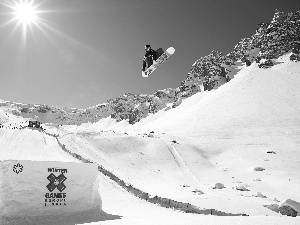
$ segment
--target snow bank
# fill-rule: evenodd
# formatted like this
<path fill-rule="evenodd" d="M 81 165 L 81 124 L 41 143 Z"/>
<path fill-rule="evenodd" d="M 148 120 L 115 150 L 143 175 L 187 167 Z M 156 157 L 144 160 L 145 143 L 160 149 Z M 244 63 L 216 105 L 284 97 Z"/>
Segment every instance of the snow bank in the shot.
<path fill-rule="evenodd" d="M 95 123 L 92 124 L 92 125 L 85 127 L 88 128 L 94 131 L 99 131 L 103 130 L 105 131 L 110 130 L 114 130 L 123 131 L 128 125 L 129 127 L 129 122 L 125 120 L 123 120 L 119 122 L 117 122 L 117 120 L 110 117 L 106 117 L 108 118 L 104 118 Z"/>
<path fill-rule="evenodd" d="M 0 109 L 0 123 L 3 123 L 7 121 L 8 119 L 8 118 L 4 111 Z"/>
<path fill-rule="evenodd" d="M 6 160 L 0 162 L 0 224 L 45 224 L 46 221 L 57 222 L 57 224 L 78 223 L 78 219 L 88 215 L 90 216 L 97 212 L 101 212 L 102 205 L 100 196 L 98 192 L 98 187 L 99 183 L 97 173 L 97 164 L 91 164 L 57 162 L 18 160 Z"/>

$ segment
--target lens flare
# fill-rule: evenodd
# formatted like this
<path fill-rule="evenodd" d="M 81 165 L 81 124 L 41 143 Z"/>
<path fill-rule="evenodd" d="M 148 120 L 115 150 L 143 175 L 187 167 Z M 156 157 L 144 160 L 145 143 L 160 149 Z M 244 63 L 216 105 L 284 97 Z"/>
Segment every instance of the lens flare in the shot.
<path fill-rule="evenodd" d="M 16 19 L 25 26 L 32 24 L 30 23 L 35 23 L 38 18 L 37 15 L 36 6 L 33 5 L 33 2 L 22 2 L 22 1 L 19 3 L 15 3 L 17 4 L 13 7 L 15 16 Z"/>
<path fill-rule="evenodd" d="M 22 46 L 24 47 L 25 45 L 28 29 L 33 30 L 33 26 L 39 29 L 42 21 L 42 18 L 38 16 L 41 15 L 46 12 L 44 11 L 37 10 L 39 6 L 45 2 L 40 1 L 38 5 L 34 0 L 33 0 L 0 0 L 0 5 L 5 6 L 9 11 L 0 13 L 3 15 L 9 15 L 10 17 L 6 22 L 0 25 L 0 29 L 10 24 L 15 24 L 15 26 L 13 30 L 13 32 L 19 28 L 20 26 L 22 30 Z M 12 34 L 11 32 L 10 37 Z"/>
<path fill-rule="evenodd" d="M 72 49 L 69 51 L 76 51 L 80 54 L 84 54 L 92 60 L 99 57 L 105 59 L 106 55 L 78 41 L 72 36 L 70 36 L 57 28 L 53 26 L 52 22 L 47 20 L 46 14 L 51 14 L 56 13 L 57 15 L 61 15 L 66 12 L 70 12 L 68 10 L 60 9 L 47 9 L 47 3 L 51 0 L 0 0 L 0 20 L 3 21 L 0 25 L 0 32 L 7 27 L 12 29 L 11 33 L 4 32 L 0 34 L 7 36 L 5 43 L 9 42 L 12 38 L 11 37 L 15 34 L 17 30 L 21 28 L 21 36 L 20 61 L 26 60 L 26 50 L 30 51 L 30 49 L 26 49 L 27 36 L 30 33 L 33 40 L 37 41 L 38 37 L 40 42 L 42 37 L 35 35 L 37 31 L 42 34 L 61 54 L 65 54 L 64 49 Z M 94 61 L 98 64 L 100 62 Z"/>

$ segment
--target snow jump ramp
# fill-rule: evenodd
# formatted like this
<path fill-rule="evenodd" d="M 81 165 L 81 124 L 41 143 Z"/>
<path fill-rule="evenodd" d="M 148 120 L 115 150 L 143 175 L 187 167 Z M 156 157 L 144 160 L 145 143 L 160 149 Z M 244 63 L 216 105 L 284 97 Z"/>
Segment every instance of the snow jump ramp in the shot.
<path fill-rule="evenodd" d="M 106 215 L 102 210 L 102 204 L 98 189 L 99 180 L 97 174 L 97 165 L 90 163 L 74 163 L 50 161 L 9 160 L 0 161 L 0 224 L 44 224 L 56 222 L 60 224 L 72 224 L 82 222 L 82 219 L 87 216 L 90 218 L 95 215 L 94 213 Z"/>

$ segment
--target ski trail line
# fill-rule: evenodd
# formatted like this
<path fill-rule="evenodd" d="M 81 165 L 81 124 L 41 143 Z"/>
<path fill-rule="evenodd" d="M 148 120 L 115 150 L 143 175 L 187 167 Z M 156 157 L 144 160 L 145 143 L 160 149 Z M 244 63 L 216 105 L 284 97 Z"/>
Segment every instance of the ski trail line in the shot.
<path fill-rule="evenodd" d="M 169 148 L 170 151 L 173 157 L 180 168 L 180 169 L 185 176 L 193 183 L 197 186 L 201 185 L 202 186 L 197 178 L 188 167 L 185 163 L 184 161 L 173 145 L 171 143 L 171 149 Z"/>
<path fill-rule="evenodd" d="M 207 194 L 218 198 L 229 199 L 229 198 L 213 193 L 212 190 L 207 187 L 203 184 L 202 185 L 198 179 L 188 167 L 185 163 L 183 159 L 178 152 L 175 147 L 171 144 L 172 149 L 169 148 L 170 151 L 173 157 L 180 168 L 180 169 L 185 176 L 196 186 L 196 188 L 200 189 L 200 186 L 202 190 L 205 189 L 205 193 L 203 194 Z"/>

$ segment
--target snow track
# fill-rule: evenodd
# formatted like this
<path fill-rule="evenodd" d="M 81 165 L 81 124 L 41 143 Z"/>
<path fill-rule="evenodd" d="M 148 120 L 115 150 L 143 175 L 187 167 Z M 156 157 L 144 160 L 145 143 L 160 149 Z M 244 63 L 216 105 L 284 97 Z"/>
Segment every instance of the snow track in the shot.
<path fill-rule="evenodd" d="M 167 198 L 160 197 L 156 195 L 153 197 L 148 193 L 140 190 L 135 187 L 127 182 L 126 182 L 111 172 L 107 170 L 96 161 L 94 161 L 76 153 L 74 153 L 66 148 L 64 144 L 57 138 L 58 143 L 64 151 L 76 158 L 81 160 L 82 162 L 89 163 L 93 162 L 98 164 L 98 169 L 103 174 L 108 177 L 116 183 L 113 187 L 117 187 L 116 184 L 117 184 L 125 190 L 135 196 L 139 198 L 147 201 L 151 203 L 154 203 L 167 208 L 174 208 L 184 212 L 199 214 L 203 214 L 208 215 L 208 214 L 215 215 L 241 215 L 239 214 L 232 214 L 223 212 L 213 209 L 200 209 L 188 203 L 177 201 Z M 177 153 L 176 159 L 179 164 L 185 165 L 179 154 Z M 71 137 L 72 142 L 74 143 L 78 140 L 73 139 L 75 137 Z M 81 132 L 80 136 L 89 136 L 89 134 L 83 135 Z M 182 166 L 182 168 L 189 169 L 185 166 Z M 89 140 L 84 138 L 84 141 L 86 142 Z M 175 147 L 174 149 L 175 153 L 176 151 Z M 79 141 L 82 142 L 82 140 Z M 91 145 L 91 143 L 88 144 Z"/>
<path fill-rule="evenodd" d="M 178 152 L 175 147 L 171 144 L 171 148 L 169 148 L 170 152 L 172 155 L 174 159 L 180 168 L 180 169 L 185 176 L 193 186 L 199 187 L 201 185 L 198 179 L 197 178 L 191 171 L 185 163 L 183 159 Z"/>
<path fill-rule="evenodd" d="M 187 179 L 192 187 L 197 190 L 197 194 L 203 194 L 208 195 L 212 197 L 214 197 L 218 199 L 231 200 L 230 196 L 231 197 L 237 195 L 235 194 L 231 194 L 227 193 L 226 195 L 219 193 L 219 194 L 213 190 L 211 186 L 208 186 L 203 183 L 203 181 L 201 182 L 188 166 L 184 161 L 183 157 L 180 154 L 172 144 L 171 145 L 170 151 L 176 162 Z M 186 151 L 190 151 L 190 149 L 185 149 Z M 181 148 L 185 148 L 182 145 Z"/>

